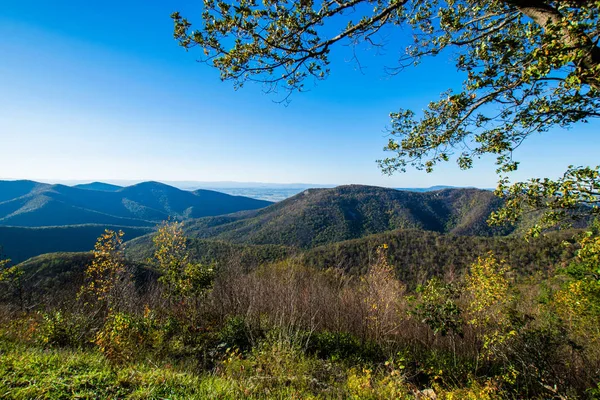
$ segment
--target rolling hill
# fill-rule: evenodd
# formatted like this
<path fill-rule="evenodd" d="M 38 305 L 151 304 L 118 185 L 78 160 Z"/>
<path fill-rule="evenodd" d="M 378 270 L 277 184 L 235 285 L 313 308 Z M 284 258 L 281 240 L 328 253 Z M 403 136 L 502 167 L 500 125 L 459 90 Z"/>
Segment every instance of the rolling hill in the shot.
<path fill-rule="evenodd" d="M 516 236 L 502 237 L 485 237 L 463 236 L 410 229 L 392 231 L 317 247 L 303 251 L 283 246 L 234 244 L 210 239 L 189 239 L 188 247 L 195 261 L 216 265 L 220 268 L 246 271 L 254 269 L 262 265 L 291 258 L 304 265 L 320 269 L 335 268 L 354 275 L 364 273 L 375 259 L 376 248 L 387 243 L 387 260 L 394 269 L 398 278 L 411 287 L 434 276 L 444 276 L 451 279 L 462 275 L 477 258 L 492 250 L 498 258 L 507 260 L 508 265 L 517 267 L 516 274 L 546 273 L 559 265 L 566 265 L 576 257 L 577 246 L 573 242 L 573 231 L 552 232 L 528 243 Z M 46 254 L 29 259 L 21 264 L 25 273 L 25 282 L 28 290 L 34 298 L 62 292 L 73 297 L 74 291 L 80 286 L 83 270 L 91 262 L 91 252 L 81 253 L 60 253 Z M 136 272 L 136 279 L 152 278 L 152 269 L 145 265 L 153 250 L 150 237 L 146 235 L 127 242 L 126 247 L 127 259 Z"/>
<path fill-rule="evenodd" d="M 0 181 L 0 225 L 28 227 L 59 226 L 86 224 L 104 224 L 126 226 L 150 227 L 170 217 L 180 219 L 198 218 L 236 212 L 242 210 L 262 208 L 273 203 L 239 196 L 233 196 L 209 190 L 186 191 L 156 182 L 146 182 L 131 186 L 119 188 L 98 183 L 77 187 L 42 184 L 30 181 Z"/>
<path fill-rule="evenodd" d="M 262 264 L 285 259 L 301 253 L 298 249 L 280 245 L 263 245 L 237 244 L 219 240 L 190 238 L 189 237 L 187 245 L 191 256 L 195 261 L 207 264 L 216 263 L 219 268 L 224 267 L 234 267 L 243 270 L 249 270 L 257 267 Z M 127 241 L 125 247 L 125 252 L 127 259 L 135 263 L 145 264 L 148 259 L 152 258 L 154 253 L 154 246 L 152 240 L 152 235 L 145 235 L 131 240 Z"/>
<path fill-rule="evenodd" d="M 490 213 L 501 205 L 501 201 L 490 191 L 475 189 L 448 189 L 426 192 L 413 192 L 370 186 L 350 185 L 324 189 L 309 189 L 295 196 L 260 210 L 247 211 L 229 215 L 205 218 L 190 223 L 186 228 L 189 236 L 200 238 L 214 238 L 234 243 L 259 244 L 274 244 L 305 248 L 332 243 L 398 229 L 415 229 L 460 235 L 483 236 L 504 235 L 510 233 L 513 228 L 490 228 L 485 221 Z"/>
<path fill-rule="evenodd" d="M 571 259 L 574 250 L 560 245 L 571 236 L 556 232 L 546 238 L 528 244 L 518 237 L 506 236 L 512 229 L 491 229 L 485 222 L 490 212 L 500 206 L 500 200 L 489 191 L 474 189 L 446 189 L 429 192 L 410 192 L 376 187 L 351 185 L 328 189 L 311 189 L 286 200 L 258 210 L 249 210 L 187 221 L 184 227 L 189 237 L 188 247 L 195 260 L 228 268 L 252 269 L 262 264 L 286 259 L 291 257 L 306 265 L 318 268 L 339 268 L 351 273 L 363 273 L 373 259 L 376 248 L 384 243 L 388 245 L 388 259 L 403 281 L 413 284 L 433 275 L 460 273 L 479 256 L 490 250 L 526 271 L 543 271 L 551 265 Z M 62 251 L 89 251 L 102 226 L 46 228 L 0 228 L 0 242 L 13 239 L 20 243 L 44 243 L 51 247 L 70 242 L 57 239 L 61 237 L 77 237 L 81 239 L 81 247 L 58 248 Z M 145 227 L 135 227 L 126 232 L 126 256 L 135 265 L 143 265 L 153 252 L 150 229 Z M 34 259 L 34 265 L 51 262 L 52 267 L 61 268 L 61 256 Z M 143 185 L 127 191 L 129 200 L 134 201 L 146 191 Z M 159 195 L 153 201 L 147 202 L 149 208 L 155 210 L 163 206 Z M 181 210 L 181 205 L 175 202 L 169 204 L 175 210 Z M 67 264 L 72 265 L 70 255 L 65 257 Z"/>
<path fill-rule="evenodd" d="M 18 198 L 29 194 L 33 194 L 37 192 L 41 191 L 50 187 L 51 185 L 36 182 L 27 180 L 19 180 L 17 181 L 0 181 L 0 203 L 10 200 Z"/>
<path fill-rule="evenodd" d="M 518 235 L 485 237 L 481 236 L 466 236 L 411 229 L 386 232 L 365 237 L 317 247 L 307 250 L 300 255 L 301 262 L 305 265 L 321 269 L 336 268 L 352 274 L 364 273 L 376 258 L 376 249 L 383 244 L 387 245 L 387 260 L 394 269 L 398 278 L 411 285 L 422 283 L 433 276 L 444 276 L 451 279 L 463 274 L 478 257 L 484 257 L 491 251 L 500 259 L 506 260 L 507 264 L 515 268 L 517 274 L 545 273 L 559 265 L 565 266 L 576 257 L 577 248 L 574 238 L 576 230 L 554 231 L 538 238 L 526 241 Z"/>
<path fill-rule="evenodd" d="M 58 304 L 64 301 L 73 302 L 84 280 L 84 272 L 93 259 L 93 252 L 58 252 L 50 254 L 45 254 L 31 258 L 24 262 L 19 264 L 23 272 L 22 280 L 24 291 L 24 300 L 28 305 L 43 303 L 47 305 Z M 156 278 L 156 273 L 140 264 L 126 262 L 126 264 L 138 288 Z M 0 293 L 1 298 L 4 293 Z"/>

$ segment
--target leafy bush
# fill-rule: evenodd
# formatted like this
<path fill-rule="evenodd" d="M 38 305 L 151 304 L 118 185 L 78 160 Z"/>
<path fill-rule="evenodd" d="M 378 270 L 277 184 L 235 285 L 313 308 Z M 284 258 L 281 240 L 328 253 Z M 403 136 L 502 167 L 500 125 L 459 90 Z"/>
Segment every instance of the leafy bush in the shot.
<path fill-rule="evenodd" d="M 247 357 L 243 357 L 237 350 L 230 350 L 221 365 L 223 375 L 237 382 L 241 390 L 247 397 L 266 398 L 273 396 L 279 398 L 303 398 L 328 384 L 321 379 L 331 377 L 321 375 L 321 363 L 314 359 L 305 355 L 299 348 L 284 341 L 275 341 L 268 339 L 255 346 Z"/>
<path fill-rule="evenodd" d="M 413 392 L 407 383 L 404 375 L 401 369 L 395 368 L 393 364 L 387 362 L 386 368 L 378 373 L 373 373 L 372 369 L 366 368 L 360 369 L 352 368 L 349 372 L 346 384 L 346 389 L 348 393 L 348 398 L 357 400 L 370 399 L 414 399 Z M 422 398 L 428 398 L 423 396 Z"/>
<path fill-rule="evenodd" d="M 313 333 L 308 339 L 307 350 L 310 354 L 314 354 L 318 357 L 323 359 L 342 360 L 350 360 L 366 362 L 380 362 L 384 360 L 382 349 L 376 343 L 368 341 L 362 341 L 357 337 L 349 333 L 343 332 L 332 332 L 325 331 Z"/>
<path fill-rule="evenodd" d="M 416 291 L 420 295 L 414 308 L 413 313 L 420 321 L 430 327 L 434 334 L 449 335 L 462 335 L 463 331 L 463 323 L 462 312 L 457 302 L 460 292 L 456 285 L 445 283 L 437 278 L 433 278 L 424 285 L 418 286 Z"/>
<path fill-rule="evenodd" d="M 94 341 L 101 353 L 110 361 L 114 363 L 122 363 L 133 360 L 137 354 L 150 344 L 151 337 L 152 321 L 146 318 L 142 318 L 124 313 L 110 313 L 102 330 L 96 334 Z"/>
<path fill-rule="evenodd" d="M 87 344 L 87 338 L 89 337 L 90 323 L 89 318 L 82 314 L 65 312 L 60 310 L 56 310 L 41 314 L 42 320 L 39 326 L 39 332 L 38 336 L 41 343 L 54 346 L 83 346 Z"/>
<path fill-rule="evenodd" d="M 251 339 L 253 335 L 244 319 L 240 317 L 229 317 L 226 321 L 224 325 L 219 332 L 218 335 L 220 343 L 219 346 L 222 347 L 240 350 L 242 352 L 246 352 L 251 349 L 252 341 Z"/>

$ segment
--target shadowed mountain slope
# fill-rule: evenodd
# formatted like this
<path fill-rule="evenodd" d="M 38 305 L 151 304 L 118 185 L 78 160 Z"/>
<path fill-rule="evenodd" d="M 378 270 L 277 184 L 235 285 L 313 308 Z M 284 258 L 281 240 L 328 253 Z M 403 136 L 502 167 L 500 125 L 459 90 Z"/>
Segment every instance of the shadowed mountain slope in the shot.
<path fill-rule="evenodd" d="M 52 185 L 26 180 L 18 180 L 16 181 L 0 181 L 0 203 L 10 200 L 45 189 Z"/>
<path fill-rule="evenodd" d="M 6 227 L 0 226 L 0 244 L 2 254 L 17 263 L 42 254 L 57 252 L 79 252 L 92 250 L 97 239 L 106 229 L 123 230 L 125 234 L 125 241 L 150 233 L 153 228 L 137 227 L 128 227 L 109 225 L 75 225 L 73 226 L 32 228 L 22 227 Z"/>

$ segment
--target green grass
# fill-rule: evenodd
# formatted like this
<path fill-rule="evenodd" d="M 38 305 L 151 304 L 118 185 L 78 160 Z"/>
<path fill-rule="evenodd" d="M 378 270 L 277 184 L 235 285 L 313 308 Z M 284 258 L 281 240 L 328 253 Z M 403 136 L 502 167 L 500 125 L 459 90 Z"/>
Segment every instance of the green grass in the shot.
<path fill-rule="evenodd" d="M 252 370 L 253 362 L 234 363 L 235 367 L 243 365 L 251 367 L 247 370 L 234 370 L 231 366 L 218 373 L 196 373 L 175 368 L 168 364 L 158 365 L 149 360 L 121 366 L 113 366 L 99 353 L 93 350 L 86 350 L 51 348 L 46 349 L 38 346 L 17 343 L 0 337 L 0 399 L 242 399 L 316 399 L 339 398 L 340 392 L 332 393 L 317 393 L 299 385 L 294 378 L 301 380 L 304 370 L 296 371 L 289 376 L 280 371 L 282 376 L 273 376 L 266 380 L 260 379 L 265 377 Z M 293 360 L 293 365 L 285 365 L 295 370 L 303 360 Z"/>
<path fill-rule="evenodd" d="M 0 399 L 211 399 L 389 399 L 390 388 L 395 393 L 404 395 L 395 398 L 407 398 L 408 392 L 404 384 L 389 386 L 394 383 L 388 379 L 387 374 L 378 374 L 379 379 L 384 378 L 384 384 L 373 381 L 371 386 L 370 376 L 337 367 L 279 346 L 269 346 L 257 349 L 247 360 L 232 356 L 213 372 L 195 373 L 191 370 L 181 370 L 168 364 L 158 365 L 149 360 L 120 366 L 113 366 L 100 354 L 93 350 L 62 349 L 54 348 L 47 349 L 34 345 L 14 342 L 0 336 Z M 330 365 L 336 372 L 329 371 L 324 365 Z"/>
<path fill-rule="evenodd" d="M 164 399 L 229 399 L 244 398 L 243 393 L 229 380 L 210 375 L 196 375 L 189 372 L 181 372 L 167 366 L 154 366 L 146 364 L 136 364 L 120 367 L 113 367 L 97 352 L 67 349 L 45 349 L 0 341 L 0 398 L 5 399 Z"/>

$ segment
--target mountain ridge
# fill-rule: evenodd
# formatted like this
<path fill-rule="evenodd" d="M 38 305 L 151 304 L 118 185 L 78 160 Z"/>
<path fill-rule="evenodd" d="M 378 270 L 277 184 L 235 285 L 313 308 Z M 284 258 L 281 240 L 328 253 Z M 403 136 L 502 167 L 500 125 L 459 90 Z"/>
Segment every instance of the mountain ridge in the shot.
<path fill-rule="evenodd" d="M 446 189 L 430 192 L 412 192 L 366 185 L 346 185 L 332 188 L 308 189 L 294 196 L 265 208 L 223 216 L 202 218 L 191 222 L 185 230 L 192 237 L 216 239 L 249 244 L 275 244 L 307 248 L 397 229 L 418 229 L 463 235 L 488 236 L 509 234 L 513 228 L 491 228 L 485 222 L 490 213 L 501 205 L 501 200 L 488 191 L 479 189 Z"/>
<path fill-rule="evenodd" d="M 144 182 L 134 185 L 113 190 L 93 190 L 88 187 L 73 187 L 60 184 L 51 185 L 30 181 L 0 181 L 0 225 L 37 227 L 44 226 L 63 226 L 88 223 L 133 226 L 152 226 L 168 218 L 185 219 L 224 214 L 243 210 L 261 208 L 273 203 L 240 196 L 232 196 L 211 190 L 185 191 L 157 182 Z"/>

